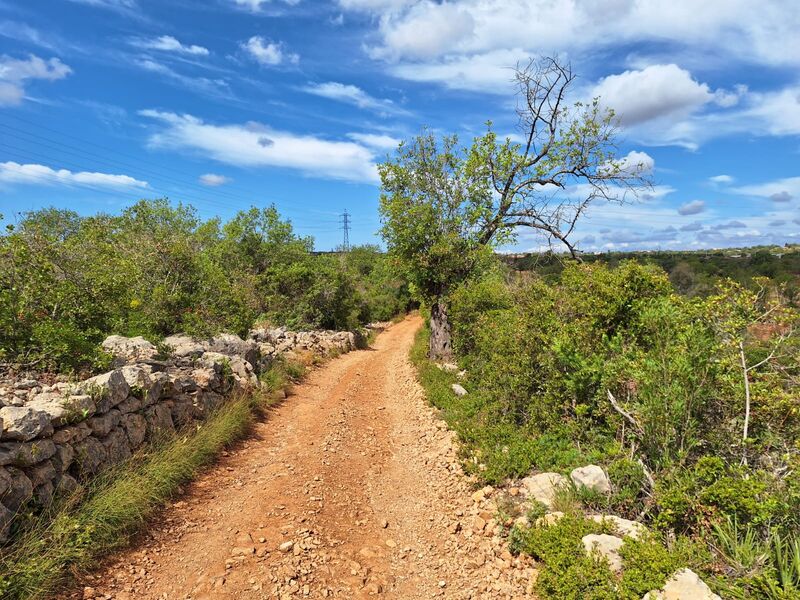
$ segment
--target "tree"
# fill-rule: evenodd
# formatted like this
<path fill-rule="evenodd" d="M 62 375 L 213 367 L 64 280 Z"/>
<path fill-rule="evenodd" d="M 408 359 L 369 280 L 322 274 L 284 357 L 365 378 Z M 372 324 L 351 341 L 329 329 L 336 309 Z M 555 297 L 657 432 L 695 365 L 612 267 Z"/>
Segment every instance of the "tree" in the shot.
<path fill-rule="evenodd" d="M 616 130 L 613 112 L 602 107 L 598 98 L 587 104 L 579 102 L 568 105 L 566 97 L 575 79 L 571 67 L 556 58 L 545 58 L 517 67 L 514 74 L 518 92 L 518 126 L 524 142 L 499 141 L 489 121 L 485 135 L 475 138 L 469 148 L 459 147 L 457 136 L 438 138 L 426 131 L 408 143 L 402 143 L 394 156 L 379 166 L 382 185 L 380 209 L 383 222 L 382 233 L 391 254 L 403 265 L 421 298 L 431 306 L 431 359 L 448 359 L 452 353 L 447 297 L 455 287 L 475 273 L 493 247 L 513 240 L 518 227 L 529 227 L 541 233 L 548 242 L 564 246 L 576 261 L 581 257 L 571 238 L 578 220 L 596 199 L 622 203 L 649 184 L 647 164 L 616 158 Z"/>

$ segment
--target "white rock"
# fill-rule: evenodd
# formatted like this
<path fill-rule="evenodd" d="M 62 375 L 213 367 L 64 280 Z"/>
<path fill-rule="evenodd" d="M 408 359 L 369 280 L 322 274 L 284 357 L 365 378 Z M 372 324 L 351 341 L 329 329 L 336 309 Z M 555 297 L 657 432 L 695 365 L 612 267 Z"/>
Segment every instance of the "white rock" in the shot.
<path fill-rule="evenodd" d="M 44 412 L 48 417 L 54 426 L 61 426 L 71 422 L 77 422 L 82 421 L 92 416 L 96 412 L 96 407 L 94 402 L 89 395 L 72 395 L 68 397 L 47 397 L 43 395 L 37 397 L 26 405 L 27 407 Z"/>
<path fill-rule="evenodd" d="M 80 383 L 77 387 L 84 393 L 90 395 L 97 405 L 98 412 L 105 412 L 110 408 L 115 406 L 125 400 L 129 393 L 130 389 L 121 370 L 115 370 L 110 372 L 93 377 Z"/>
<path fill-rule="evenodd" d="M 451 385 L 452 392 L 453 391 L 457 396 L 462 397 L 468 394 L 465 388 L 459 384 L 455 383 Z"/>
<path fill-rule="evenodd" d="M 155 345 L 140 336 L 130 338 L 117 335 L 113 335 L 106 338 L 102 343 L 103 349 L 111 354 L 114 358 L 114 365 L 117 366 L 133 363 L 140 360 L 147 360 L 151 359 L 157 355 L 158 351 Z"/>
<path fill-rule="evenodd" d="M 526 494 L 550 508 L 554 500 L 558 489 L 569 485 L 568 480 L 561 474 L 548 472 L 527 477 L 521 480 L 521 488 Z"/>
<path fill-rule="evenodd" d="M 643 597 L 643 600 L 721 600 L 720 596 L 712 592 L 708 585 L 703 582 L 698 575 L 688 568 L 684 568 L 675 573 L 666 583 L 664 587 L 661 591 L 651 591 Z"/>
<path fill-rule="evenodd" d="M 606 534 L 590 534 L 583 537 L 581 541 L 587 554 L 596 552 L 607 560 L 612 571 L 619 573 L 622 569 L 622 559 L 619 553 L 624 541 L 618 537 Z"/>
<path fill-rule="evenodd" d="M 641 523 L 618 517 L 614 515 L 592 515 L 590 518 L 594 521 L 600 523 L 606 522 L 611 524 L 620 535 L 630 537 L 633 539 L 640 539 L 647 531 L 646 526 Z"/>
<path fill-rule="evenodd" d="M 50 432 L 52 432 L 50 421 L 46 413 L 29 406 L 7 406 L 0 409 L 0 421 L 2 424 L 2 439 L 6 440 L 29 441 L 35 438 L 40 434 L 50 428 Z"/>
<path fill-rule="evenodd" d="M 570 477 L 577 488 L 585 488 L 599 493 L 608 494 L 611 490 L 611 485 L 607 475 L 601 467 L 596 465 L 587 465 L 587 466 L 576 468 L 570 473 Z"/>
<path fill-rule="evenodd" d="M 541 517 L 537 518 L 535 524 L 538 526 L 550 526 L 558 522 L 562 518 L 564 517 L 564 513 L 560 511 L 556 511 L 552 512 L 549 512 Z"/>

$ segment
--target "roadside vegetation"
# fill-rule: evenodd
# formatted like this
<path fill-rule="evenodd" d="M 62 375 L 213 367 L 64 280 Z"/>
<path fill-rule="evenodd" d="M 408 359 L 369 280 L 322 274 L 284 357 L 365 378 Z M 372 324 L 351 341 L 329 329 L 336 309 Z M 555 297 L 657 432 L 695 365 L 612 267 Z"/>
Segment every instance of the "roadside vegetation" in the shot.
<path fill-rule="evenodd" d="M 387 320 L 406 309 L 409 299 L 407 288 L 375 246 L 356 247 L 347 253 L 314 254 L 312 239 L 295 235 L 290 221 L 282 220 L 275 208 L 243 210 L 226 223 L 217 218 L 202 222 L 192 207 L 159 200 L 139 202 L 117 215 L 80 216 L 72 211 L 49 209 L 26 213 L 0 237 L 0 366 L 79 372 L 103 369 L 108 360 L 98 347 L 107 335 L 143 336 L 154 342 L 179 331 L 199 336 L 227 332 L 243 335 L 257 322 L 293 328 L 351 330 L 370 321 Z"/>
<path fill-rule="evenodd" d="M 414 356 L 430 398 L 461 438 L 464 466 L 482 482 L 495 484 L 538 471 L 567 472 L 588 463 L 603 465 L 612 481 L 611 495 L 576 493 L 559 509 L 613 514 L 647 523 L 661 551 L 642 542 L 627 541 L 623 553 L 627 579 L 617 583 L 606 567 L 591 567 L 579 544 L 582 535 L 601 532 L 595 522 L 578 525 L 570 521 L 513 532 L 514 546 L 541 559 L 547 568 L 538 584 L 544 598 L 641 598 L 647 591 L 661 587 L 671 571 L 687 566 L 705 574 L 725 598 L 800 598 L 800 408 L 797 397 L 797 379 L 800 374 L 800 341 L 794 333 L 800 323 L 800 312 L 789 304 L 782 287 L 758 277 L 749 288 L 722 278 L 711 295 L 691 298 L 678 294 L 661 268 L 628 260 L 617 266 L 568 264 L 556 277 L 515 273 L 499 263 L 451 295 L 453 338 L 459 365 L 468 373 L 460 382 L 470 393 L 458 398 L 449 387 L 455 377 L 426 361 L 425 338 L 418 341 Z M 638 583 L 630 581 L 628 563 L 644 571 Z"/>
<path fill-rule="evenodd" d="M 492 129 L 463 147 L 454 136 L 438 139 L 425 131 L 381 165 L 383 234 L 391 257 L 398 261 L 430 315 L 429 327 L 413 353 L 430 398 L 461 438 L 464 466 L 482 482 L 494 484 L 544 471 L 567 472 L 588 464 L 600 465 L 610 477 L 611 494 L 572 490 L 557 503 L 566 517 L 556 525 L 536 523 L 537 507 L 531 507 L 531 527 L 512 531 L 514 549 L 534 555 L 545 567 L 536 585 L 542 598 L 578 600 L 637 599 L 661 586 L 678 567 L 693 567 L 726 598 L 781 600 L 800 597 L 800 405 L 800 351 L 797 259 L 754 251 L 742 262 L 706 261 L 703 253 L 656 257 L 646 252 L 629 259 L 582 255 L 572 239 L 576 223 L 595 201 L 626 202 L 650 185 L 647 172 L 617 153 L 613 114 L 600 110 L 598 104 L 565 106 L 574 76 L 558 59 L 545 59 L 517 69 L 520 142 L 499 143 Z M 583 551 L 581 537 L 601 527 L 576 516 L 583 512 L 613 514 L 646 523 L 653 535 L 645 540 L 624 542 L 621 578 Z M 527 228 L 565 253 L 500 260 L 492 252 Z M 457 370 L 464 369 L 463 390 L 450 390 Z M 426 360 L 459 363 L 441 371 Z"/>

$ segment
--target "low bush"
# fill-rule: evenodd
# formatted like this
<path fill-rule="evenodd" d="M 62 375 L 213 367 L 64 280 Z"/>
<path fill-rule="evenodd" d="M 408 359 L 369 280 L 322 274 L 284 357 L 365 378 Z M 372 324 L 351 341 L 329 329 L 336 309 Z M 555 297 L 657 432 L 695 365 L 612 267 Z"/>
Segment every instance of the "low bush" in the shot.
<path fill-rule="evenodd" d="M 372 320 L 387 320 L 411 305 L 407 284 L 397 275 L 388 258 L 375 247 L 365 246 L 340 254 L 314 255 L 312 238 L 297 236 L 290 222 L 282 220 L 274 207 L 241 211 L 225 224 L 218 219 L 201 222 L 193 208 L 160 200 L 139 202 L 116 215 L 81 216 L 71 211 L 48 209 L 24 214 L 20 222 L 0 236 L 0 365 L 76 372 L 103 369 L 109 360 L 98 347 L 107 334 L 142 335 L 156 343 L 165 335 L 180 332 L 205 336 L 225 331 L 243 335 L 257 321 L 301 329 L 317 328 L 351 330 Z"/>

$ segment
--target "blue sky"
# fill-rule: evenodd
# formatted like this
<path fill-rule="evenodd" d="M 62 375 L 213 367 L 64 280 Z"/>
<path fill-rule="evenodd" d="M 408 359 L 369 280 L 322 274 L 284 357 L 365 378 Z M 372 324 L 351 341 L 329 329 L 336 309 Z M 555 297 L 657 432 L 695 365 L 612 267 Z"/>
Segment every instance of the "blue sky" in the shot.
<path fill-rule="evenodd" d="M 631 153 L 651 169 L 656 188 L 634 205 L 595 205 L 576 233 L 583 250 L 720 247 L 800 241 L 800 4 L 795 0 L 483 0 L 440 2 L 421 0 L 0 0 L 0 210 L 10 222 L 18 212 L 53 205 L 85 212 L 115 212 L 139 198 L 167 197 L 196 205 L 202 217 L 231 216 L 237 209 L 274 203 L 302 234 L 313 235 L 320 250 L 340 244 L 339 215 L 346 208 L 353 216 L 352 243 L 376 243 L 378 186 L 375 166 L 395 145 L 426 126 L 470 140 L 489 118 L 501 134 L 515 135 L 514 98 L 510 67 L 535 55 L 556 54 L 571 62 L 578 75 L 573 100 L 599 97 L 620 116 L 621 157 Z M 522 231 L 514 249 L 535 249 L 542 240 Z"/>

